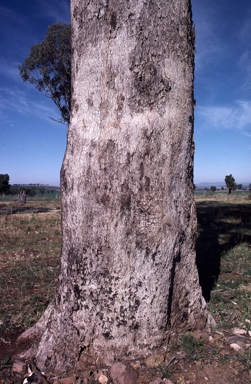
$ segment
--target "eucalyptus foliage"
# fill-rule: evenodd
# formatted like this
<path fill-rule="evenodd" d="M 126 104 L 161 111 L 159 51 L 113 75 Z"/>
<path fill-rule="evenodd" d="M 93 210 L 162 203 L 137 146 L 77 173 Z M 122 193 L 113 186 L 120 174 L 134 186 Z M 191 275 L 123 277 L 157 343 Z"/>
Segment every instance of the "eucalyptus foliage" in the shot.
<path fill-rule="evenodd" d="M 70 25 L 63 23 L 57 23 L 51 25 L 48 30 L 44 40 L 39 43 L 32 46 L 29 55 L 25 60 L 23 64 L 19 66 L 20 75 L 24 82 L 27 82 L 34 85 L 39 91 L 43 93 L 53 101 L 59 109 L 61 116 L 60 123 L 69 124 L 71 99 L 71 29 Z"/>

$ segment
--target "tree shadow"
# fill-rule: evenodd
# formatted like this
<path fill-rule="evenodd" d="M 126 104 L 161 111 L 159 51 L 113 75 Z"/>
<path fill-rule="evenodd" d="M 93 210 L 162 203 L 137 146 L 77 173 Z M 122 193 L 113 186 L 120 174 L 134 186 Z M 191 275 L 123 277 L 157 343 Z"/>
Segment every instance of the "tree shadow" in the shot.
<path fill-rule="evenodd" d="M 210 293 L 217 281 L 221 270 L 221 259 L 225 253 L 237 245 L 243 242 L 247 242 L 251 243 L 251 204 L 221 204 L 216 201 L 200 202 L 196 204 L 198 223 L 198 238 L 196 244 L 196 260 L 199 273 L 199 279 L 205 301 L 210 301 Z"/>

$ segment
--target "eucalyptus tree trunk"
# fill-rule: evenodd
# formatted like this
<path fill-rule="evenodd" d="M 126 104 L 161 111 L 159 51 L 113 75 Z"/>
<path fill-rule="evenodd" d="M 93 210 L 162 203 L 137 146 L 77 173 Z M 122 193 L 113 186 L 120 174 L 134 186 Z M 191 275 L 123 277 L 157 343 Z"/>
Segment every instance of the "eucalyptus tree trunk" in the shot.
<path fill-rule="evenodd" d="M 39 341 L 34 348 L 40 368 L 52 367 L 60 372 L 94 363 L 111 364 L 115 359 L 145 356 L 155 350 L 166 347 L 169 334 L 176 329 L 205 327 L 208 315 L 199 284 L 195 260 L 196 215 L 193 197 L 193 110 L 194 38 L 189 0 L 92 0 L 72 0 L 71 8 L 73 36 L 72 111 L 66 152 L 61 172 L 63 241 L 59 287 L 54 299 L 39 322 L 25 336 L 37 335 Z"/>

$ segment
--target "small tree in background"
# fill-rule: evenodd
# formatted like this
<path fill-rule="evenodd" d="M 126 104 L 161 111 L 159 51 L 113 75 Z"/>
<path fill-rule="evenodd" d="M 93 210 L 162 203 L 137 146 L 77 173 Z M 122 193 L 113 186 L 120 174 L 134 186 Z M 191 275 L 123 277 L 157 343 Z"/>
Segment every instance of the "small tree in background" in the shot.
<path fill-rule="evenodd" d="M 61 119 L 56 121 L 62 123 L 69 124 L 71 98 L 71 29 L 70 25 L 63 23 L 57 23 L 50 26 L 44 40 L 37 44 L 32 46 L 29 56 L 25 60 L 23 64 L 19 66 L 20 75 L 24 82 L 28 82 L 32 84 L 41 92 L 42 92 L 55 103 L 59 110 L 61 115 Z"/>
<path fill-rule="evenodd" d="M 0 194 L 9 194 L 10 190 L 9 179 L 9 175 L 7 174 L 0 174 Z"/>
<path fill-rule="evenodd" d="M 212 192 L 215 192 L 216 190 L 216 186 L 211 186 L 211 188 L 210 188 Z"/>
<path fill-rule="evenodd" d="M 234 178 L 231 173 L 230 175 L 226 175 L 225 180 L 225 182 L 229 192 L 227 193 L 231 194 L 232 190 L 235 190 L 236 188 L 235 178 Z"/>

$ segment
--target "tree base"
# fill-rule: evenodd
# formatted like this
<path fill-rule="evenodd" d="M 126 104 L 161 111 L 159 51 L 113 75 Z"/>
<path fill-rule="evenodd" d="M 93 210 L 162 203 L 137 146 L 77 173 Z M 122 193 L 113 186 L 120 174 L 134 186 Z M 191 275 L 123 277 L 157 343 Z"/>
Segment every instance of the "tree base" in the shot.
<path fill-rule="evenodd" d="M 128 348 L 128 339 L 124 346 L 124 351 L 122 346 L 123 340 L 119 339 L 116 344 L 110 342 L 106 340 L 101 346 L 93 340 L 93 345 L 82 347 L 78 333 L 74 333 L 70 332 L 70 336 L 65 333 L 61 338 L 52 335 L 51 323 L 56 323 L 52 319 L 56 312 L 51 303 L 47 309 L 41 319 L 32 327 L 27 330 L 18 337 L 18 342 L 29 342 L 31 347 L 14 357 L 19 360 L 24 361 L 29 365 L 35 358 L 38 367 L 41 371 L 48 372 L 52 372 L 60 376 L 64 376 L 90 369 L 102 369 L 110 367 L 116 361 L 121 361 L 129 363 L 136 360 L 143 360 L 149 356 L 167 353 L 170 342 L 179 336 L 183 332 L 188 331 L 199 330 L 209 332 L 215 327 L 215 322 L 212 315 L 207 311 L 206 302 L 200 317 L 197 321 L 191 321 L 189 326 L 176 325 L 175 332 L 171 330 L 162 335 L 162 339 L 148 339 L 148 343 L 140 344 L 135 340 L 132 348 Z M 132 345 L 129 337 L 129 345 Z"/>

